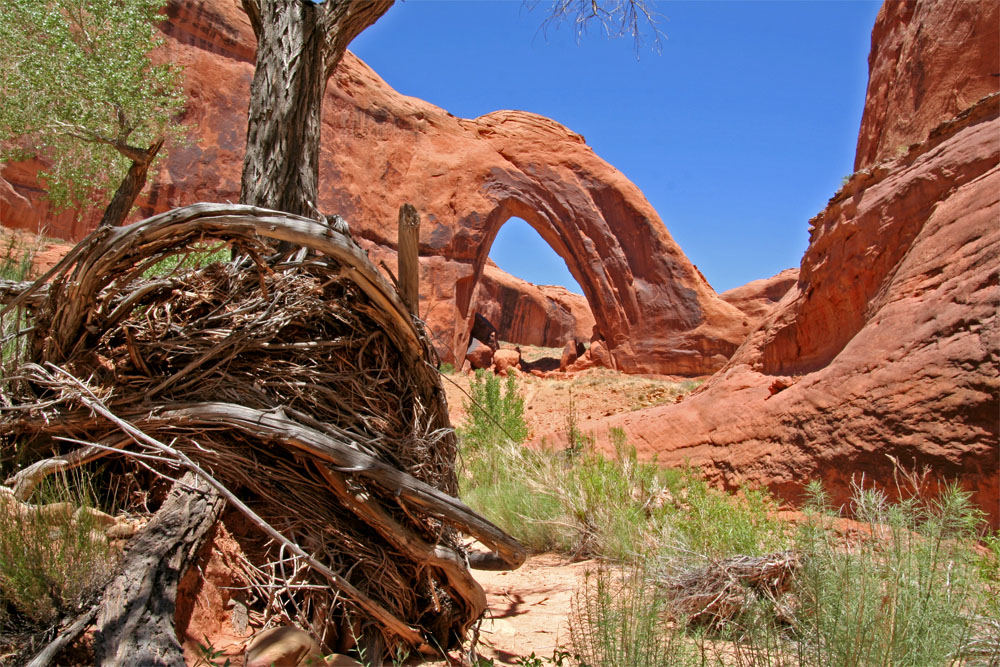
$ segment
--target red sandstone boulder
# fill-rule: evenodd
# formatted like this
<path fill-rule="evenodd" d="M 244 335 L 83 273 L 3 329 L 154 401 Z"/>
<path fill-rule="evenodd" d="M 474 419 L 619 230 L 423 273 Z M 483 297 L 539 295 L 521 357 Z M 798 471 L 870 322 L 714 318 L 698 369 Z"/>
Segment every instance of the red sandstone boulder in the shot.
<path fill-rule="evenodd" d="M 598 339 L 591 342 L 590 347 L 572 363 L 567 366 L 566 370 L 570 372 L 577 372 L 588 369 L 598 367 L 614 369 L 614 360 L 608 349 L 607 344 L 603 341 Z"/>
<path fill-rule="evenodd" d="M 585 346 L 576 338 L 569 340 L 565 345 L 561 357 L 559 371 L 566 371 L 568 367 L 572 364 L 581 356 L 585 353 Z"/>
<path fill-rule="evenodd" d="M 297 667 L 301 664 L 319 664 L 323 662 L 323 654 L 317 642 L 306 632 L 298 628 L 290 626 L 271 627 L 257 634 L 249 644 L 246 653 L 246 667 Z"/>
<path fill-rule="evenodd" d="M 519 349 L 501 348 L 494 353 L 493 358 L 494 369 L 498 373 L 504 373 L 509 369 L 519 369 L 521 361 L 521 354 Z"/>
<path fill-rule="evenodd" d="M 492 366 L 495 353 L 490 347 L 474 338 L 466 354 L 465 360 L 469 363 L 471 368 L 477 370 L 489 368 Z"/>
<path fill-rule="evenodd" d="M 605 342 L 601 340 L 596 340 L 591 343 L 587 353 L 594 365 L 599 367 L 608 368 L 614 368 L 613 360 Z"/>

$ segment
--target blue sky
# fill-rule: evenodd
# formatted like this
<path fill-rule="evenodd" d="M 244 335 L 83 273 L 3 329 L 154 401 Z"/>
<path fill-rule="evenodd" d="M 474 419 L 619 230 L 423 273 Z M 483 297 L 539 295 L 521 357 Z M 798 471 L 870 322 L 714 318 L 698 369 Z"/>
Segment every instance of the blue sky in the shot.
<path fill-rule="evenodd" d="M 578 43 L 569 25 L 541 32 L 547 1 L 532 10 L 518 1 L 405 0 L 352 42 L 351 48 L 399 92 L 426 100 L 462 117 L 474 117 L 500 109 L 522 109 L 549 116 L 584 136 L 596 153 L 627 175 L 644 193 L 685 253 L 720 292 L 799 264 L 808 240 L 808 220 L 821 209 L 851 171 L 866 84 L 870 34 L 880 2 L 821 0 L 790 2 L 660 2 L 654 6 L 663 16 L 659 24 L 666 36 L 659 54 L 643 48 L 638 59 L 631 39 L 607 39 L 594 29 Z M 526 223 L 511 220 L 502 228 L 490 256 L 508 272 L 536 283 L 565 284 L 579 291 L 562 262 Z"/>

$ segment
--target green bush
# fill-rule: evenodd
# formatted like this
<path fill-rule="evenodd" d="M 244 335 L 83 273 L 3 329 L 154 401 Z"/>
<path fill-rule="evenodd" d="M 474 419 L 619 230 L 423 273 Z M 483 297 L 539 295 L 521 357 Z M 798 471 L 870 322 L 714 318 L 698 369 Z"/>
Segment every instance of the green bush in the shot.
<path fill-rule="evenodd" d="M 47 480 L 36 490 L 33 498 L 40 510 L 25 512 L 19 510 L 10 495 L 0 496 L 0 597 L 5 603 L 0 609 L 0 629 L 43 627 L 72 613 L 78 604 L 101 585 L 113 566 L 112 549 L 102 535 L 102 527 L 87 509 L 95 506 L 93 494 L 80 475 Z"/>
<path fill-rule="evenodd" d="M 459 435 L 467 447 L 473 450 L 481 450 L 498 447 L 508 440 L 519 445 L 527 439 L 528 431 L 524 416 L 524 402 L 517 385 L 515 377 L 509 376 L 501 389 L 501 379 L 491 372 L 484 370 L 477 370 L 470 386 L 471 399 L 464 404 L 468 417 L 467 425 L 459 430 Z"/>
<path fill-rule="evenodd" d="M 785 524 L 776 518 L 777 507 L 768 493 L 758 490 L 742 489 L 737 496 L 711 487 L 692 470 L 687 470 L 674 482 L 673 491 L 681 505 L 665 529 L 665 534 L 661 542 L 668 556 L 682 559 L 685 554 L 694 555 L 698 558 L 721 559 L 736 555 L 755 556 L 788 548 Z"/>
<path fill-rule="evenodd" d="M 0 279 L 19 281 L 27 280 L 31 272 L 35 253 L 31 248 L 25 248 L 19 244 L 15 236 L 11 235 L 6 244 L 0 257 Z"/>
<path fill-rule="evenodd" d="M 997 593 L 995 582 L 983 582 L 974 546 L 983 515 L 971 505 L 970 495 L 950 485 L 935 499 L 925 500 L 917 496 L 893 504 L 882 491 L 855 487 L 853 513 L 865 524 L 864 535 L 844 545 L 829 525 L 832 515 L 817 484 L 810 487 L 810 517 L 796 540 L 803 564 L 793 592 L 798 605 L 793 628 L 797 652 L 804 663 L 831 665 L 883 664 L 890 665 L 923 665 L 948 664 L 961 660 L 963 649 L 977 634 L 975 619 L 988 612 L 987 601 Z M 982 594 L 992 586 L 993 594 Z"/>
<path fill-rule="evenodd" d="M 595 571 L 586 573 L 583 586 L 573 600 L 569 624 L 572 647 L 581 666 L 593 667 L 616 666 L 643 667 L 677 666 L 701 664 L 697 643 L 686 638 L 669 620 L 664 598 L 656 588 L 654 576 L 641 560 L 622 567 L 602 565 Z"/>

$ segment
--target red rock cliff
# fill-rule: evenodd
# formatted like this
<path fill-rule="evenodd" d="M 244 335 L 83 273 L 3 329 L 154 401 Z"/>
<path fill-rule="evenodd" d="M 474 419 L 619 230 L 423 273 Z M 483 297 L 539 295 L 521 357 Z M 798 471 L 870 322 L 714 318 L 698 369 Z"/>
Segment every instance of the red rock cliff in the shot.
<path fill-rule="evenodd" d="M 509 275 L 491 263 L 486 263 L 480 283 L 481 291 L 479 312 L 497 327 L 500 340 L 519 344 L 561 348 L 569 339 L 590 340 L 595 321 L 585 298 L 560 286 L 531 284 Z"/>
<path fill-rule="evenodd" d="M 1000 94 L 993 94 L 926 133 L 926 138 L 897 157 L 856 174 L 811 223 L 811 237 L 795 285 L 722 370 L 684 402 L 607 419 L 596 431 L 621 426 L 638 448 L 667 465 L 691 462 L 722 484 L 735 486 L 742 482 L 763 485 L 794 501 L 807 480 L 823 479 L 840 503 L 847 497 L 851 475 L 864 473 L 868 482 L 892 483 L 893 457 L 904 466 L 930 466 L 937 477 L 961 480 L 997 527 L 1000 523 L 1000 330 L 997 307 L 1000 302 Z M 966 35 L 991 41 L 996 25 L 996 4 L 959 2 L 914 3 L 908 24 L 922 26 L 919 46 L 910 56 L 919 63 L 923 52 L 942 53 L 939 42 L 953 39 L 946 22 L 936 26 L 934 17 L 962 15 L 977 7 Z M 889 77 L 884 87 L 870 88 L 863 133 L 888 137 L 895 131 L 875 121 L 882 99 L 896 99 L 895 80 Z M 897 56 L 883 45 L 877 28 L 871 64 L 873 81 Z M 927 121 L 935 114 L 919 105 L 917 115 Z M 978 54 L 985 45 L 969 42 L 966 50 Z M 898 85 L 909 91 L 913 81 L 904 75 Z M 939 88 L 930 78 L 922 83 L 929 92 Z M 991 71 L 968 73 L 972 80 Z"/>
<path fill-rule="evenodd" d="M 933 0 L 889 0 L 883 4 L 875 23 L 869 60 L 869 79 L 865 108 L 856 151 L 855 171 L 903 154 L 911 144 L 923 142 L 932 129 L 997 89 L 1000 72 L 1000 3 L 990 0 L 964 0 L 952 2 Z"/>

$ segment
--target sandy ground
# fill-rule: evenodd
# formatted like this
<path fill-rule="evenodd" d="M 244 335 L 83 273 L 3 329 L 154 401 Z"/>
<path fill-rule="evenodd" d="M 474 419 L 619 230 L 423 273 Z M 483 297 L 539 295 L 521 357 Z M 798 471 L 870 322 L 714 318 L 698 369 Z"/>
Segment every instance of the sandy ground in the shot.
<path fill-rule="evenodd" d="M 568 624 L 573 598 L 582 583 L 585 572 L 596 565 L 593 561 L 569 562 L 563 557 L 551 554 L 544 554 L 530 558 L 519 570 L 508 572 L 474 572 L 475 576 L 487 592 L 489 611 L 482 625 L 477 653 L 484 658 L 492 658 L 497 664 L 512 664 L 517 657 L 529 656 L 533 651 L 538 657 L 550 657 L 555 649 L 568 647 L 570 640 Z"/>

